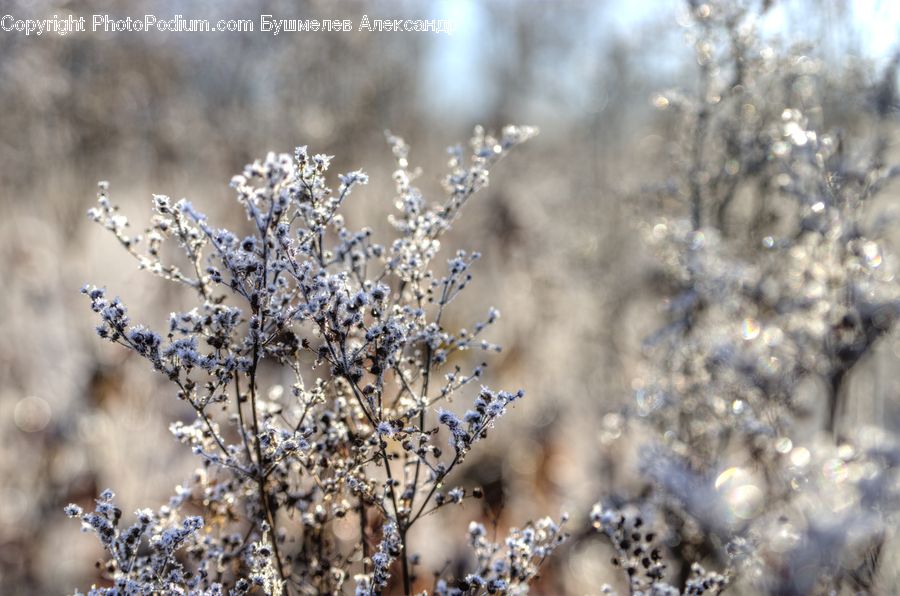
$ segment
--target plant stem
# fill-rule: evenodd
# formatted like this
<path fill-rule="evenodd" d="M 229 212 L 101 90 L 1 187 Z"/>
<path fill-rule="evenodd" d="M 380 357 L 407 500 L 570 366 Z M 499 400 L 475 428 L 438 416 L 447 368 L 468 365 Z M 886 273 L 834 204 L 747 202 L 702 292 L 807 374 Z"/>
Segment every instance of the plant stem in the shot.
<path fill-rule="evenodd" d="M 261 503 L 269 526 L 273 552 L 280 578 L 287 592 L 289 591 L 278 547 L 277 530 L 275 514 L 271 509 L 265 485 L 266 481 L 263 470 L 263 460 L 262 451 L 259 439 L 259 429 L 256 402 L 256 376 L 259 357 L 259 344 L 258 339 L 254 344 L 253 360 L 250 370 L 250 395 L 252 418 L 253 434 L 255 438 L 255 447 L 257 463 L 256 470 L 256 475 Z"/>

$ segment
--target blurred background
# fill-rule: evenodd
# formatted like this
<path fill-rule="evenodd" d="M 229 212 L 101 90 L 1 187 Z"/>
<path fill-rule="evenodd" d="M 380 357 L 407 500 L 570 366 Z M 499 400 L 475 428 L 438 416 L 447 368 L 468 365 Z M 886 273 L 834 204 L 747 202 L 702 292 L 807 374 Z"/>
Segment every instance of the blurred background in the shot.
<path fill-rule="evenodd" d="M 297 144 L 335 156 L 333 172 L 364 168 L 372 179 L 347 207 L 351 227 L 369 225 L 379 232 L 392 205 L 392 159 L 383 137 L 386 129 L 407 138 L 426 193 L 438 197 L 448 145 L 466 141 L 475 123 L 496 129 L 508 123 L 537 125 L 543 132 L 495 169 L 490 188 L 471 204 L 448 244 L 483 252 L 474 283 L 452 314 L 464 325 L 493 304 L 504 314 L 492 337 L 506 348 L 491 364 L 488 379 L 493 386 L 525 389 L 528 397 L 469 461 L 458 483 L 485 486 L 484 512 L 468 504 L 456 524 L 461 539 L 465 520 L 481 516 L 502 528 L 565 509 L 582 515 L 616 482 L 629 487 L 629 454 L 608 449 L 617 414 L 633 399 L 632 383 L 641 339 L 654 328 L 659 298 L 653 263 L 634 232 L 634 194 L 666 178 L 660 164 L 675 143 L 672 116 L 654 108 L 655 91 L 673 87 L 690 90 L 697 76 L 693 53 L 684 41 L 684 4 L 673 1 L 627 1 L 265 2 L 251 8 L 238 0 L 179 2 L 51 2 L 0 2 L 0 13 L 23 18 L 96 14 L 258 19 L 261 13 L 284 18 L 420 18 L 453 19 L 455 34 L 363 32 L 269 33 L 80 33 L 34 37 L 0 31 L 0 338 L 0 584 L 4 593 L 64 593 L 97 581 L 98 544 L 61 513 L 68 502 L 88 503 L 103 488 L 114 487 L 124 510 L 159 506 L 195 466 L 190 455 L 167 433 L 170 420 L 188 418 L 167 384 L 134 358 L 95 337 L 93 316 L 78 289 L 88 281 L 121 296 L 135 319 L 160 328 L 169 314 L 189 303 L 178 288 L 140 272 L 111 236 L 87 220 L 98 180 L 109 180 L 113 198 L 139 227 L 149 221 L 151 193 L 187 198 L 223 227 L 242 219 L 227 184 L 232 174 L 270 150 L 290 152 Z M 775 2 L 760 26 L 773 40 L 813 42 L 810 50 L 827 62 L 872 60 L 876 70 L 896 49 L 899 6 L 890 2 L 788 2 Z M 602 539 L 576 540 L 548 569 L 544 592 L 592 593 L 603 582 L 619 582 Z M 441 535 L 425 568 L 453 555 L 450 537 Z M 851 121 L 856 99 L 837 97 L 835 111 Z"/>

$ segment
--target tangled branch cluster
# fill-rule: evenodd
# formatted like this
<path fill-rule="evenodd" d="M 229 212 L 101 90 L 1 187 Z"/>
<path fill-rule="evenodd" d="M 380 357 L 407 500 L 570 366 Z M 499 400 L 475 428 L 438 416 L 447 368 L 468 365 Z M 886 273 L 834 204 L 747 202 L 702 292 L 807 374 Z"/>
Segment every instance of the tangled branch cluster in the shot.
<path fill-rule="evenodd" d="M 361 170 L 341 176 L 336 192 L 325 181 L 331 158 L 298 148 L 294 156 L 273 154 L 246 167 L 231 183 L 250 223 L 247 236 L 215 227 L 187 201 L 154 196 L 155 217 L 145 235 L 130 236 L 128 221 L 109 200 L 105 182 L 89 217 L 110 230 L 144 270 L 191 288 L 200 300 L 197 308 L 171 315 L 167 331 L 158 333 L 132 322 L 122 301 L 91 285 L 83 289 L 100 321 L 97 334 L 140 355 L 177 387 L 177 395 L 197 414 L 192 422 L 174 422 L 170 431 L 203 461 L 191 480 L 157 513 L 141 509 L 133 526 L 120 527 L 122 512 L 113 505 L 111 491 L 103 494 L 90 514 L 73 505 L 66 510 L 99 538 L 110 557 L 104 568 L 114 587 L 91 589 L 97 594 L 338 593 L 352 580 L 358 594 L 380 594 L 395 585 L 412 594 L 419 557 L 408 540 L 409 529 L 423 517 L 481 491 L 445 486 L 450 475 L 523 392 L 495 391 L 481 385 L 462 416 L 451 411 L 448 402 L 482 380 L 485 363 L 466 369 L 462 351 L 501 349 L 481 337 L 500 315 L 493 308 L 469 329 L 450 330 L 442 322 L 445 311 L 466 287 L 479 254 L 460 251 L 440 266 L 441 239 L 472 195 L 487 185 L 489 167 L 536 132 L 533 128 L 509 126 L 496 138 L 476 128 L 468 158 L 461 147 L 451 148 L 445 200 L 431 205 L 416 187 L 404 140 L 387 135 L 398 167 L 394 173 L 397 212 L 389 218 L 397 237 L 387 245 L 375 243 L 371 229 L 350 230 L 340 211 L 352 192 L 369 180 Z M 437 592 L 467 594 L 523 591 L 543 560 L 565 537 L 558 525 L 546 520 L 514 532 L 507 542 L 508 554 L 490 563 L 499 548 L 475 539 L 478 569 L 463 580 L 440 576 Z M 358 518 L 359 540 L 350 546 L 337 539 L 333 527 L 347 516 Z M 164 261 L 162 245 L 173 238 L 183 250 L 186 266 Z M 202 516 L 183 515 L 188 505 L 202 510 Z"/>
<path fill-rule="evenodd" d="M 656 97 L 656 105 L 674 112 L 682 132 L 669 183 L 651 197 L 675 209 L 641 225 L 646 242 L 657 254 L 666 288 L 664 325 L 643 343 L 645 359 L 635 383 L 634 405 L 623 418 L 634 432 L 650 438 L 641 447 L 642 496 L 613 495 L 594 511 L 595 524 L 610 536 L 633 593 L 671 593 L 662 576 L 663 557 L 672 558 L 684 593 L 718 592 L 739 576 L 746 588 L 759 593 L 799 594 L 879 591 L 880 566 L 900 504 L 897 488 L 900 441 L 890 420 L 871 420 L 866 428 L 851 428 L 845 420 L 861 395 L 851 387 L 884 341 L 895 341 L 900 304 L 896 256 L 891 254 L 884 197 L 900 169 L 886 165 L 893 107 L 897 105 L 895 58 L 880 77 L 864 71 L 834 72 L 800 46 L 781 53 L 763 42 L 757 31 L 757 7 L 741 2 L 689 2 L 691 38 L 699 67 L 698 92 L 674 91 Z M 866 107 L 847 128 L 828 127 L 827 96 L 834 89 Z M 653 520 L 669 548 L 645 553 L 651 542 L 638 528 L 640 518 Z M 724 568 L 722 576 L 707 574 L 697 563 L 704 559 Z M 618 513 L 626 500 L 641 512 L 636 518 Z M 847 80 L 873 79 L 864 86 L 849 89 Z"/>

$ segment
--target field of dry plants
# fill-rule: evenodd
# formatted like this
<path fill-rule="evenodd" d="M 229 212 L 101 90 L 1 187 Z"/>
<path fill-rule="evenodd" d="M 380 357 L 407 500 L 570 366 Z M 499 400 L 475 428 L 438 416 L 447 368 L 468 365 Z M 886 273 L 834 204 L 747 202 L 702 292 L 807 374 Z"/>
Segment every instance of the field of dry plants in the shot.
<path fill-rule="evenodd" d="M 0 335 L 0 594 L 548 594 L 891 594 L 900 591 L 900 293 L 899 150 L 900 12 L 886 3 L 726 0 L 643 3 L 517 0 L 429 2 L 226 1 L 123 3 L 22 1 L 0 4 Z M 258 30 L 241 32 L 91 31 L 91 14 L 136 15 L 250 20 Z M 348 31 L 260 31 L 261 15 L 353 24 Z M 87 16 L 87 32 L 24 34 L 26 19 Z M 377 18 L 399 23 L 452 22 L 453 32 L 364 29 Z"/>

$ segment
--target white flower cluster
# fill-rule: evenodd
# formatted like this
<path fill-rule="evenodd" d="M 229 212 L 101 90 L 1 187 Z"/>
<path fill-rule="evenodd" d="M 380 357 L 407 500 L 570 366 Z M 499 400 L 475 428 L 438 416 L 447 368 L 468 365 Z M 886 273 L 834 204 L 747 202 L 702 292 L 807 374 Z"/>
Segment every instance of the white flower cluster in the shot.
<path fill-rule="evenodd" d="M 203 461 L 193 478 L 158 516 L 140 512 L 138 524 L 120 535 L 117 512 L 105 497 L 92 515 L 68 508 L 99 536 L 113 558 L 106 571 L 123 593 L 336 593 L 355 575 L 358 593 L 375 594 L 394 586 L 410 594 L 414 580 L 410 563 L 419 559 L 406 537 L 411 525 L 444 505 L 482 494 L 479 488 L 439 490 L 476 442 L 485 438 L 497 420 L 523 393 L 481 389 L 463 418 L 439 406 L 484 376 L 484 362 L 463 373 L 461 357 L 450 371 L 442 370 L 453 355 L 468 350 L 500 351 L 481 336 L 500 316 L 494 309 L 469 329 L 451 330 L 443 326 L 443 313 L 468 285 L 478 253 L 458 251 L 440 267 L 441 240 L 471 196 L 487 184 L 489 167 L 536 131 L 530 128 L 506 127 L 498 138 L 476 129 L 468 161 L 460 148 L 453 149 L 444 200 L 431 204 L 414 185 L 405 142 L 388 135 L 398 165 L 394 177 L 398 211 L 390 218 L 397 235 L 387 246 L 375 243 L 371 229 L 350 230 L 339 211 L 353 191 L 369 181 L 361 170 L 342 175 L 336 192 L 326 183 L 331 157 L 298 148 L 294 156 L 270 153 L 230 181 L 249 222 L 250 234 L 243 236 L 214 226 L 187 201 L 154 196 L 155 216 L 145 234 L 129 235 L 129 222 L 110 201 L 105 182 L 90 217 L 111 231 L 144 269 L 194 290 L 200 303 L 186 312 L 172 313 L 165 334 L 132 323 L 122 302 L 93 285 L 83 288 L 100 320 L 97 334 L 140 355 L 177 387 L 177 395 L 196 412 L 196 420 L 173 422 L 171 432 Z M 505 591 L 507 586 L 524 586 L 563 535 L 555 525 L 542 521 L 512 535 L 504 568 L 480 572 L 491 591 Z M 359 517 L 359 545 L 350 551 L 336 538 L 334 527 L 349 514 Z M 161 246 L 171 238 L 182 248 L 184 264 L 165 263 Z M 382 539 L 372 552 L 368 519 L 382 519 Z M 204 513 L 175 524 L 177 510 L 188 501 Z M 439 446 L 448 441 L 454 450 L 446 455 Z"/>

